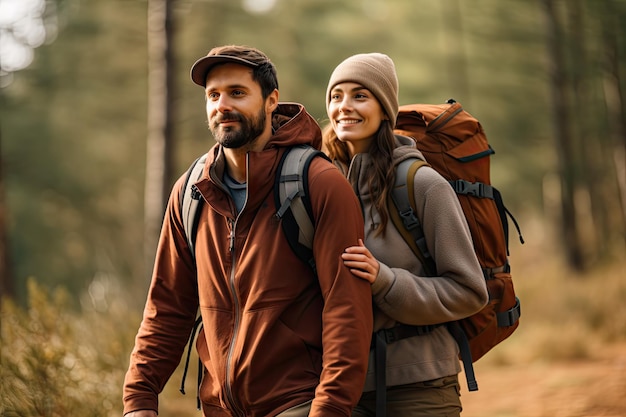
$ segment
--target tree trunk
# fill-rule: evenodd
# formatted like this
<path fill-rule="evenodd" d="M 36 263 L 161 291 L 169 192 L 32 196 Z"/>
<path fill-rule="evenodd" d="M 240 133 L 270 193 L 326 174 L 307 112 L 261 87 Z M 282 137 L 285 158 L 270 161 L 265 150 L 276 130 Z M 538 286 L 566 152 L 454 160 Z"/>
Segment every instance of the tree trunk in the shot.
<path fill-rule="evenodd" d="M 618 230 L 621 234 L 621 245 L 626 244 L 626 103 L 624 99 L 623 82 L 621 78 L 622 70 L 620 63 L 619 33 L 620 27 L 620 20 L 615 6 L 612 0 L 607 0 L 600 3 L 604 5 L 601 15 L 603 33 L 602 36 L 604 48 L 604 92 L 605 102 L 608 114 L 609 136 L 611 140 L 609 147 L 614 160 L 614 173 L 617 183 L 617 197 L 619 208 L 619 218 L 616 222 L 614 231 Z"/>
<path fill-rule="evenodd" d="M 173 160 L 172 149 L 172 128 L 173 108 L 171 98 L 174 94 L 172 41 L 173 35 L 172 0 L 148 0 L 148 74 L 149 88 L 147 128 L 146 167 L 144 206 L 145 221 L 144 242 L 144 248 L 146 271 L 149 276 L 151 270 L 165 206 L 168 198 Z"/>
<path fill-rule="evenodd" d="M 561 240 L 565 250 L 566 260 L 569 266 L 578 271 L 583 271 L 584 265 L 576 218 L 574 195 L 575 185 L 575 171 L 572 163 L 574 155 L 571 141 L 572 137 L 568 106 L 570 101 L 568 93 L 562 31 L 553 0 L 543 0 L 546 18 L 548 53 L 548 61 L 550 65 L 551 89 L 558 166 L 561 188 Z"/>
<path fill-rule="evenodd" d="M 606 150 L 605 132 L 596 130 L 595 117 L 573 117 L 571 120 L 574 131 L 571 139 L 574 157 L 572 164 L 575 168 L 575 196 L 584 198 L 575 198 L 578 231 L 581 240 L 585 242 L 583 257 L 588 260 L 601 258 L 606 251 L 607 237 L 610 231 L 606 208 L 612 202 L 604 200 L 606 187 L 604 161 Z M 586 17 L 584 0 L 574 0 L 564 3 L 567 9 L 569 20 L 569 52 L 573 58 L 571 66 L 573 101 L 573 115 L 588 115 L 593 114 L 594 103 L 590 91 L 594 66 L 587 53 L 589 28 Z"/>

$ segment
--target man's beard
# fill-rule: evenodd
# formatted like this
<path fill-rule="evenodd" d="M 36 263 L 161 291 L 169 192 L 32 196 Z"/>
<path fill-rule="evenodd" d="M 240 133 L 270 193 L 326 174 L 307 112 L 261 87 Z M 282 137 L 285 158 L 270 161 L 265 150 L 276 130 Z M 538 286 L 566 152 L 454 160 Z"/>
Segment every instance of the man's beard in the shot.
<path fill-rule="evenodd" d="M 243 116 L 238 112 L 232 112 L 216 117 L 209 126 L 214 138 L 218 143 L 227 148 L 237 149 L 253 142 L 262 134 L 265 128 L 266 116 L 264 109 L 261 108 L 256 118 L 247 118 Z M 220 121 L 238 121 L 240 126 L 238 129 L 236 127 L 220 128 Z"/>

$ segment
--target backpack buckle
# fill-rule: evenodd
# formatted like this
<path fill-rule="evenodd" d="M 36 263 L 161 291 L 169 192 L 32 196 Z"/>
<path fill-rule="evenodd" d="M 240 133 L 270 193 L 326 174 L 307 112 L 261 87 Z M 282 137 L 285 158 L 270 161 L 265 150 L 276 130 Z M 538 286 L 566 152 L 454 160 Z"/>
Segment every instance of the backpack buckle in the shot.
<path fill-rule="evenodd" d="M 194 200 L 199 200 L 200 198 L 201 193 L 200 192 L 196 185 L 195 184 L 191 186 L 191 198 Z"/>
<path fill-rule="evenodd" d="M 395 328 L 389 328 L 387 329 L 381 329 L 381 332 L 383 336 L 383 338 L 387 344 L 391 344 L 401 339 L 396 336 Z"/>
<path fill-rule="evenodd" d="M 404 225 L 407 230 L 411 230 L 419 226 L 419 221 L 410 207 L 409 209 L 404 211 L 400 211 L 399 214 L 401 217 Z"/>
<path fill-rule="evenodd" d="M 455 181 L 449 181 L 457 194 L 465 195 L 483 198 L 488 198 L 493 199 L 493 187 L 489 185 L 479 182 L 474 183 L 460 179 Z"/>

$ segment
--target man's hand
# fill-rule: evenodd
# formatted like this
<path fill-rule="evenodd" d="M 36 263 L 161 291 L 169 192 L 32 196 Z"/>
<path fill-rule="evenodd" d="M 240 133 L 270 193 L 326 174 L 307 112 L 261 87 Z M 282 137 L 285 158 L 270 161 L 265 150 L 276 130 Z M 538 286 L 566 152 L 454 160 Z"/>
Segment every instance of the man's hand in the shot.
<path fill-rule="evenodd" d="M 139 410 L 137 411 L 131 412 L 124 415 L 124 417 L 157 417 L 157 412 L 153 410 Z"/>

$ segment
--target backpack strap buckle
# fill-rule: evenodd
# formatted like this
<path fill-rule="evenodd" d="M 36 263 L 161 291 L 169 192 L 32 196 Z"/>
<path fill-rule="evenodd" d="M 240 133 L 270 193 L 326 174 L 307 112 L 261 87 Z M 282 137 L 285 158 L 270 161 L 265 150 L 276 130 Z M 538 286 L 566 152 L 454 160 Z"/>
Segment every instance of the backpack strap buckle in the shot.
<path fill-rule="evenodd" d="M 399 214 L 401 217 L 404 225 L 407 230 L 412 230 L 419 226 L 419 221 L 412 209 L 409 207 L 407 210 L 399 211 Z"/>
<path fill-rule="evenodd" d="M 391 344 L 403 339 L 415 336 L 422 336 L 431 333 L 443 324 L 425 325 L 415 325 L 399 324 L 391 328 L 382 329 L 377 332 L 385 341 L 387 344 Z"/>
<path fill-rule="evenodd" d="M 493 187 L 487 184 L 479 182 L 474 183 L 460 179 L 456 179 L 458 180 L 450 181 L 450 183 L 457 194 L 472 196 L 481 198 L 485 198 L 494 199 Z"/>
<path fill-rule="evenodd" d="M 194 200 L 198 200 L 201 198 L 201 194 L 198 188 L 194 183 L 191 187 L 191 198 Z"/>

